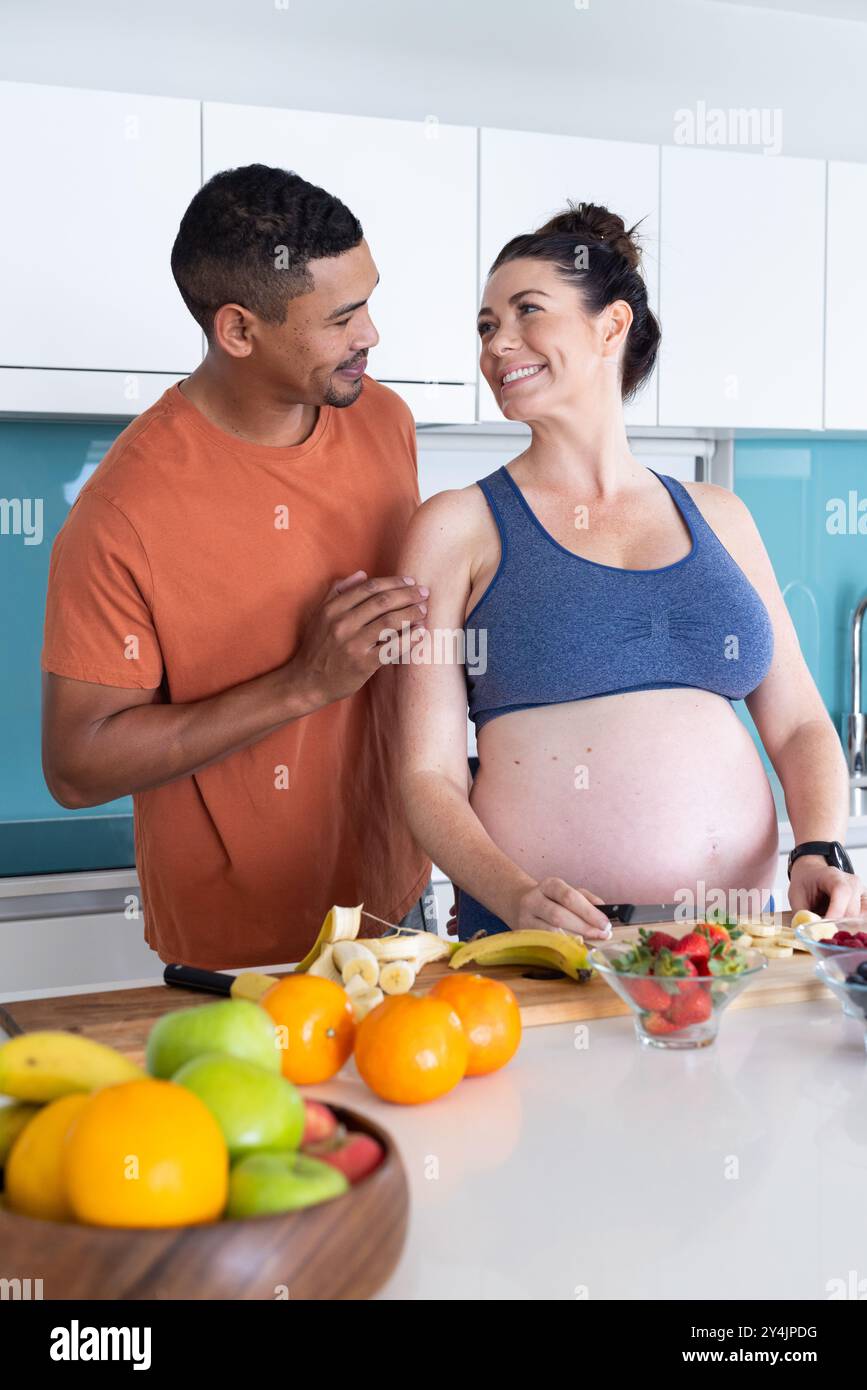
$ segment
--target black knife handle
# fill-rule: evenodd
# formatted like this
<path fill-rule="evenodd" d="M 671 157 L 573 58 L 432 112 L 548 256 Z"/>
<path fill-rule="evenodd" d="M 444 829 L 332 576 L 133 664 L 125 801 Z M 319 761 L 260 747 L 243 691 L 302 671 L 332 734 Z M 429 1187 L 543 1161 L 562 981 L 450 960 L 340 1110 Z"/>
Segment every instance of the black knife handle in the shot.
<path fill-rule="evenodd" d="M 167 985 L 199 990 L 229 997 L 235 977 L 229 974 L 178 964 L 168 964 L 164 971 L 164 980 Z"/>

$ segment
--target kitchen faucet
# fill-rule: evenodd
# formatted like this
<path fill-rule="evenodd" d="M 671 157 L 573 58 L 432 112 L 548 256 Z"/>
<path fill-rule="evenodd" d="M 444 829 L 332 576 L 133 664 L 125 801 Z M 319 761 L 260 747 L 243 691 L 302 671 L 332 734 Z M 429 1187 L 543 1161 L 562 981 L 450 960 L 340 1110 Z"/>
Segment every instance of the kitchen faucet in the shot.
<path fill-rule="evenodd" d="M 843 716 L 843 730 L 851 788 L 854 795 L 859 788 L 862 798 L 867 787 L 867 718 L 862 707 L 861 663 L 862 639 L 862 627 L 864 615 L 867 610 L 867 593 L 858 603 L 853 613 L 851 631 L 851 696 L 849 712 Z"/>

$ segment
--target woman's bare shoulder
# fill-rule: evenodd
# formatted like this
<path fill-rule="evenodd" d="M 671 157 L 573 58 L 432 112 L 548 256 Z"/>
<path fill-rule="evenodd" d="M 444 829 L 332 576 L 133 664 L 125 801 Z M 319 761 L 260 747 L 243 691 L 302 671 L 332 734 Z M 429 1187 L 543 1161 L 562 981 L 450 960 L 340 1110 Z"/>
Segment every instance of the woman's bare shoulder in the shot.
<path fill-rule="evenodd" d="M 698 507 L 706 521 L 720 534 L 724 531 L 733 537 L 749 538 L 755 535 L 755 524 L 749 509 L 744 501 L 732 490 L 717 484 L 695 481 L 684 481 L 683 485 Z"/>
<path fill-rule="evenodd" d="M 436 544 L 438 550 L 444 548 L 451 551 L 455 548 L 465 550 L 486 532 L 490 512 L 481 489 L 474 483 L 462 488 L 448 489 L 435 494 L 422 503 L 412 517 L 408 535 L 420 545 Z"/>

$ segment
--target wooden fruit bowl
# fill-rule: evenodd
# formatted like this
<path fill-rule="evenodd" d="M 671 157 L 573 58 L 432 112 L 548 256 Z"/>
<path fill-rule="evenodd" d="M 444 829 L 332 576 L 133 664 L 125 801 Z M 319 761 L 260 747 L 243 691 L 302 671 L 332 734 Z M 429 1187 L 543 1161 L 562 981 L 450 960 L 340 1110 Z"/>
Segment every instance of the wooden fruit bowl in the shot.
<path fill-rule="evenodd" d="M 367 1298 L 379 1289 L 394 1270 L 404 1244 L 408 1221 L 408 1186 L 400 1156 L 389 1134 L 363 1115 L 328 1103 L 348 1129 L 369 1134 L 383 1145 L 386 1155 L 377 1169 L 339 1198 L 294 1213 L 243 1220 L 225 1220 L 210 1224 L 149 1230 L 109 1228 L 35 1220 L 0 1208 L 0 1279 L 42 1280 L 42 1297 L 47 1300 L 228 1300 L 247 1299 L 335 1300 Z"/>

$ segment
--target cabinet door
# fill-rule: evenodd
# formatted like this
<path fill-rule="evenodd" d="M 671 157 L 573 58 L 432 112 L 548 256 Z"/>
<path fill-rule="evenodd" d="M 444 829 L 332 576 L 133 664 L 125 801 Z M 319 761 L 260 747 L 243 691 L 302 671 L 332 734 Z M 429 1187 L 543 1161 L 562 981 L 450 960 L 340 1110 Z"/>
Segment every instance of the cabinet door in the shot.
<path fill-rule="evenodd" d="M 867 267 L 861 243 L 867 219 L 867 165 L 831 162 L 828 166 L 826 305 L 825 429 L 867 429 L 867 354 L 864 337 L 864 324 L 867 319 Z"/>
<path fill-rule="evenodd" d="M 653 145 L 485 128 L 480 133 L 480 188 L 479 285 L 483 289 L 491 264 L 506 242 L 521 232 L 530 231 L 567 206 L 569 200 L 599 203 L 622 216 L 628 227 L 644 218 L 640 230 L 644 252 L 644 267 L 651 307 L 657 309 L 658 257 L 659 148 Z M 626 422 L 637 425 L 657 424 L 656 385 L 654 377 L 627 408 Z M 486 382 L 479 376 L 481 420 L 502 420 L 501 412 Z"/>
<path fill-rule="evenodd" d="M 746 153 L 671 147 L 662 150 L 660 426 L 820 429 L 822 425 L 825 183 L 825 166 L 821 161 Z"/>
<path fill-rule="evenodd" d="M 4 141 L 2 167 L 7 212 L 0 224 L 0 257 L 4 270 L 5 311 L 0 329 L 0 361 L 4 366 L 179 373 L 191 371 L 201 359 L 202 335 L 179 295 L 170 270 L 170 253 L 182 214 L 200 185 L 199 105 L 196 101 L 0 82 L 0 124 L 10 137 Z"/>
<path fill-rule="evenodd" d="M 204 178 L 220 170 L 256 162 L 290 169 L 341 198 L 359 218 L 382 279 L 371 300 L 371 315 L 382 340 L 370 356 L 373 375 L 385 381 L 465 383 L 474 381 L 474 357 L 477 135 L 474 129 L 425 121 L 403 121 L 205 102 L 203 118 Z"/>

